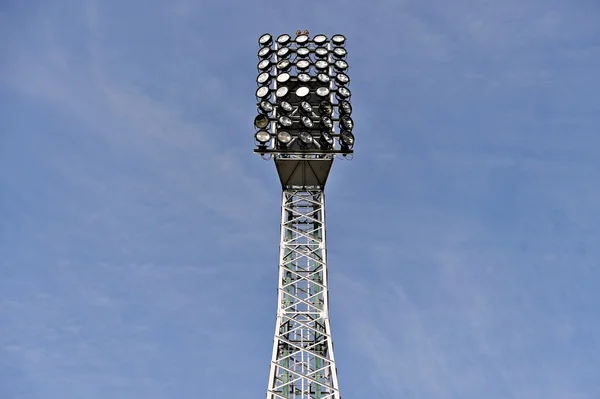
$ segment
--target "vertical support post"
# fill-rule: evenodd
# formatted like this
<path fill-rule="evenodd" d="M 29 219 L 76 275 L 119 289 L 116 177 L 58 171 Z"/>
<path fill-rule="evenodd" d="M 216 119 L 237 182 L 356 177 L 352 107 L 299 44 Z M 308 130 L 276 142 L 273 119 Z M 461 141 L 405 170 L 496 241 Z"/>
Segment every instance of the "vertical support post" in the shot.
<path fill-rule="evenodd" d="M 284 189 L 282 195 L 282 208 L 277 320 L 275 330 L 267 399 L 340 399 L 329 321 L 325 232 L 324 194 L 322 189 Z"/>

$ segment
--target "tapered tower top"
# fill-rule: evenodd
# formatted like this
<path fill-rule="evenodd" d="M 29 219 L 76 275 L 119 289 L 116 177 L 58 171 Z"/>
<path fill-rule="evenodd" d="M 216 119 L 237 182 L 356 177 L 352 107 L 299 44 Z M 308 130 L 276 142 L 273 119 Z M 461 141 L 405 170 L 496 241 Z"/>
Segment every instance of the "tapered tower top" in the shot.
<path fill-rule="evenodd" d="M 330 37 L 323 34 L 317 34 L 311 38 L 308 31 L 297 30 L 295 38 L 288 34 L 281 34 L 275 39 L 270 33 L 263 34 L 259 39 L 257 88 L 256 93 L 258 114 L 254 120 L 256 152 L 266 159 L 274 159 L 283 188 L 302 187 L 324 187 L 335 156 L 346 157 L 353 155 L 354 141 L 351 96 L 349 82 L 346 43 L 346 37 L 338 33 Z"/>

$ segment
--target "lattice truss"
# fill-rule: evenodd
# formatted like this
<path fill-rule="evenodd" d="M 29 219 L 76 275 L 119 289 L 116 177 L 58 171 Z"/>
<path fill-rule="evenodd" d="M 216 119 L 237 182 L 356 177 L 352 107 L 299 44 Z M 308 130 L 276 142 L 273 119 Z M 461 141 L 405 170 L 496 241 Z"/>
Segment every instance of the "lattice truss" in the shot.
<path fill-rule="evenodd" d="M 325 233 L 324 194 L 322 190 L 284 190 L 282 200 L 282 213 L 278 300 L 278 311 L 267 399 L 340 399 L 328 314 L 328 302 Z"/>

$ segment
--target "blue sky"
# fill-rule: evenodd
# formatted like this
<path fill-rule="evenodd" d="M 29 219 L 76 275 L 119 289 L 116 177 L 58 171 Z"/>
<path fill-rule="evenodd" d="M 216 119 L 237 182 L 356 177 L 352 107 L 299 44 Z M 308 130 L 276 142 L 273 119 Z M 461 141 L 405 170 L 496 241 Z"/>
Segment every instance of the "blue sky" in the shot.
<path fill-rule="evenodd" d="M 488 2 L 427 0 L 270 2 L 266 1 L 28 1 L 6 0 L 0 9 L 0 399 L 110 398 L 259 398 L 265 395 L 275 318 L 280 194 L 275 167 L 252 153 L 257 40 L 261 33 L 344 33 L 348 38 L 357 144 L 353 162 L 336 161 L 327 187 L 331 315 L 340 384 L 344 398 L 600 399 L 600 201 L 598 149 L 600 145 L 600 6 L 596 0 L 543 0 Z"/>

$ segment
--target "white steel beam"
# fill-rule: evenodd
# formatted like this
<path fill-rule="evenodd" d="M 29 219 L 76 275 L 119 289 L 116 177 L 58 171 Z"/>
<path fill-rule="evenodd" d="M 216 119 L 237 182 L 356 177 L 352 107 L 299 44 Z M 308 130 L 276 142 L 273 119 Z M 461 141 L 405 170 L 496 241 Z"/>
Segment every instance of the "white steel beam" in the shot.
<path fill-rule="evenodd" d="M 266 399 L 340 399 L 329 321 L 325 229 L 325 211 L 324 194 L 321 189 L 284 189 L 282 197 L 282 207 L 278 297 L 278 309 L 268 388 Z"/>

